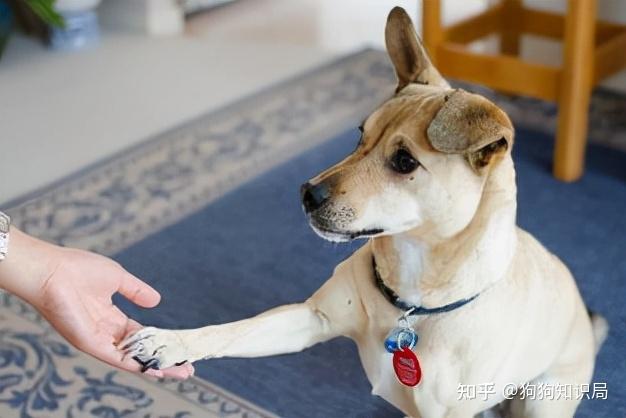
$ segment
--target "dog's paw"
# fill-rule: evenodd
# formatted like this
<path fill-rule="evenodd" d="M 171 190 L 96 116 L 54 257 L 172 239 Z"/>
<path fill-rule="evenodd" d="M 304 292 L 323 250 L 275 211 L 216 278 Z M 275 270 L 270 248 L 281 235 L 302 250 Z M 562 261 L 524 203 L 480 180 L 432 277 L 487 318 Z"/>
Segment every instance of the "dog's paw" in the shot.
<path fill-rule="evenodd" d="M 189 359 L 185 345 L 177 331 L 171 330 L 165 330 L 152 327 L 146 327 L 133 334 L 127 336 L 125 340 L 118 345 L 124 352 L 124 357 L 131 357 L 141 365 L 141 371 L 144 372 L 151 368 L 157 370 L 186 363 Z"/>

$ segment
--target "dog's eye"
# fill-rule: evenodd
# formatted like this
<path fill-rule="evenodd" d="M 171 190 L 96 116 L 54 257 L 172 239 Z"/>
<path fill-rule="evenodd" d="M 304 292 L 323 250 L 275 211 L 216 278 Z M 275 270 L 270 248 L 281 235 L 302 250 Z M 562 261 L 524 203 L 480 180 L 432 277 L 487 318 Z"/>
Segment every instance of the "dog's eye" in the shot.
<path fill-rule="evenodd" d="M 407 174 L 415 170 L 419 166 L 419 162 L 404 148 L 399 148 L 393 155 L 390 162 L 393 170 L 399 173 L 403 174 Z"/>

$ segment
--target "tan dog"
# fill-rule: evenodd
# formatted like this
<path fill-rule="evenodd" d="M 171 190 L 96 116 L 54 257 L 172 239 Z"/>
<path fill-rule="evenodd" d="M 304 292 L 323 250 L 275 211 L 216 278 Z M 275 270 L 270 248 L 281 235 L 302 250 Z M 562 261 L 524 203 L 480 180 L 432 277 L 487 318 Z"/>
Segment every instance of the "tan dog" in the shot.
<path fill-rule="evenodd" d="M 356 341 L 362 363 L 375 392 L 412 417 L 470 417 L 503 401 L 507 385 L 517 387 L 530 382 L 569 385 L 589 384 L 596 352 L 606 333 L 606 323 L 598 316 L 594 328 L 568 268 L 526 232 L 516 226 L 516 184 L 512 158 L 513 126 L 503 111 L 483 97 L 451 88 L 429 61 L 404 10 L 396 7 L 389 15 L 386 31 L 387 48 L 399 80 L 396 94 L 365 120 L 361 142 L 356 151 L 303 186 L 303 203 L 313 228 L 323 237 L 335 241 L 369 237 L 367 244 L 338 266 L 332 276 L 307 302 L 279 307 L 247 320 L 190 330 L 143 329 L 123 343 L 128 353 L 149 368 L 167 367 L 177 363 L 216 357 L 257 357 L 300 351 L 315 344 L 344 334 Z M 403 313 L 399 303 L 415 308 L 406 318 L 420 338 L 414 350 L 420 360 L 423 377 L 415 388 L 400 384 L 382 342 Z M 513 416 L 556 418 L 573 416 L 579 401 L 575 398 L 554 400 L 524 399 L 517 398 L 510 409 Z M 487 398 L 461 399 L 459 386 L 493 384 L 493 393 Z M 382 284 L 377 287 L 373 265 Z"/>

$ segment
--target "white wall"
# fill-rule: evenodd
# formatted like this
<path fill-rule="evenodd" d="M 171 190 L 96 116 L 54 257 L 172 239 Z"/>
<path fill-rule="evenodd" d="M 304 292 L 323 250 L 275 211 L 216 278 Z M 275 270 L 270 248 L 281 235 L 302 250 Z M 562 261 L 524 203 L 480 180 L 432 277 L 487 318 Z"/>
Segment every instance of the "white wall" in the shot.
<path fill-rule="evenodd" d="M 348 49 L 359 42 L 364 42 L 375 47 L 384 48 L 384 30 L 386 18 L 391 8 L 398 6 L 405 8 L 415 22 L 418 32 L 421 32 L 421 1 L 409 0 L 341 0 L 339 1 L 322 1 L 317 3 L 319 19 L 318 33 L 323 44 L 333 49 L 340 50 Z M 443 23 L 451 23 L 477 12 L 484 10 L 488 4 L 488 0 L 455 0 L 443 2 Z"/>

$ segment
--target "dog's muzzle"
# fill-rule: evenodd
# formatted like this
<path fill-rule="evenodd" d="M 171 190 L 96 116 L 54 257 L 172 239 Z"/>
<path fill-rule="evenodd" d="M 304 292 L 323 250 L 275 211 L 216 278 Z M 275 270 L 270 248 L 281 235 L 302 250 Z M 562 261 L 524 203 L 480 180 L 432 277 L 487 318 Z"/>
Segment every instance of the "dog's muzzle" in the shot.
<path fill-rule="evenodd" d="M 301 186 L 301 197 L 303 208 L 309 219 L 309 222 L 314 231 L 323 238 L 336 242 L 340 242 L 352 240 L 356 238 L 369 237 L 385 232 L 380 228 L 375 228 L 355 230 L 350 230 L 350 224 L 355 215 L 355 211 L 350 207 L 341 205 L 337 206 L 333 206 L 331 199 L 332 190 L 327 181 L 317 184 L 313 184 L 309 182 L 305 183 Z"/>
<path fill-rule="evenodd" d="M 301 198 L 304 209 L 307 214 L 311 213 L 323 206 L 327 202 L 330 197 L 330 188 L 323 182 L 315 185 L 308 182 L 301 185 Z"/>

